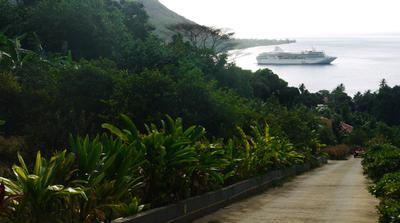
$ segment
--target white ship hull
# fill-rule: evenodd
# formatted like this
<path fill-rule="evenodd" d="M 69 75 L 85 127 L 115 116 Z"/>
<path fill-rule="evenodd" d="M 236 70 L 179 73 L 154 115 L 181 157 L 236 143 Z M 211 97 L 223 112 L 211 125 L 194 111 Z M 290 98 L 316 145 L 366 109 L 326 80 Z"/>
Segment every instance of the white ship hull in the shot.
<path fill-rule="evenodd" d="M 330 64 L 337 58 L 335 57 L 326 57 L 322 58 L 314 58 L 290 59 L 266 58 L 257 58 L 257 61 L 259 65 L 313 65 L 326 64 Z"/>

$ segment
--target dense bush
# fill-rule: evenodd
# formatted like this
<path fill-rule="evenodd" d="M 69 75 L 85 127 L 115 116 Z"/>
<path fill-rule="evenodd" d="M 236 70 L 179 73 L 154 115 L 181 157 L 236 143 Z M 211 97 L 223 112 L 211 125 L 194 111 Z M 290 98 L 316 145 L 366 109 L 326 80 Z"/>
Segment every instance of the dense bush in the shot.
<path fill-rule="evenodd" d="M 400 110 L 400 104 L 398 100 L 396 100 L 400 94 L 400 86 L 390 87 L 384 78 L 381 83 L 378 91 L 374 92 L 368 91 L 363 94 L 359 93 L 360 94 L 355 95 L 354 100 L 356 108 L 358 111 L 372 115 L 375 118 L 380 121 L 382 121 L 392 126 L 400 124 L 400 120 L 399 116 Z"/>
<path fill-rule="evenodd" d="M 384 223 L 390 223 L 399 222 L 400 210 L 400 167 L 399 163 L 400 159 L 400 149 L 394 146 L 387 144 L 376 144 L 369 149 L 364 155 L 363 165 L 365 171 L 368 175 L 371 178 L 375 181 L 375 185 L 370 188 L 371 193 L 378 197 L 381 201 L 378 208 L 380 215 L 379 222 Z"/>
<path fill-rule="evenodd" d="M 344 144 L 340 144 L 342 145 L 331 146 L 324 149 L 322 150 L 327 153 L 330 159 L 335 160 L 343 160 L 347 159 L 350 155 L 351 150 L 349 146 Z"/>
<path fill-rule="evenodd" d="M 382 200 L 378 207 L 379 213 L 380 213 L 379 222 L 382 223 L 396 223 L 400 221 L 400 201 L 397 199 L 385 199 L 383 200 Z"/>
<path fill-rule="evenodd" d="M 243 161 L 238 165 L 237 170 L 239 177 L 243 178 L 271 169 L 277 169 L 295 164 L 301 164 L 304 160 L 305 156 L 294 149 L 293 145 L 288 142 L 277 137 L 273 137 L 270 135 L 269 126 L 265 125 L 263 128 L 259 125 L 251 125 L 251 135 L 247 135 L 242 129 L 238 127 L 240 138 L 238 141 L 239 145 L 239 150 L 236 159 L 240 159 Z"/>
<path fill-rule="evenodd" d="M 221 146 L 216 146 L 206 143 L 205 133 L 205 129 L 199 126 L 195 126 L 185 129 L 181 119 L 174 120 L 168 116 L 166 122 L 162 121 L 162 125 L 160 129 L 154 124 L 146 126 L 146 133 L 140 133 L 132 122 L 125 116 L 123 116 L 126 128 L 121 130 L 114 126 L 108 124 L 102 125 L 119 138 L 123 140 L 128 144 L 136 144 L 141 146 L 143 151 L 145 161 L 143 167 L 145 184 L 144 193 L 144 201 L 150 203 L 154 206 L 162 205 L 169 202 L 173 202 L 193 195 L 191 190 L 194 189 L 198 191 L 207 190 L 215 183 L 219 185 L 223 184 L 223 175 L 221 175 L 222 170 L 227 163 L 224 159 L 224 152 Z M 193 188 L 193 184 L 192 180 L 196 180 L 197 186 L 202 188 Z M 200 179 L 203 177 L 207 179 Z"/>
<path fill-rule="evenodd" d="M 400 172 L 395 172 L 397 173 L 389 173 L 384 175 L 376 184 L 376 185 L 371 188 L 371 191 L 375 196 L 380 197 L 387 197 L 395 199 L 400 199 Z"/>
<path fill-rule="evenodd" d="M 130 195 L 140 186 L 140 180 L 136 177 L 138 163 L 133 150 L 118 141 L 103 137 L 101 144 L 98 138 L 93 140 L 76 138 L 72 143 L 71 147 L 74 152 L 58 152 L 49 159 L 42 158 L 39 151 L 32 168 L 18 155 L 20 166 L 14 165 L 12 169 L 15 175 L 15 179 L 0 178 L 1 186 L 5 189 L 1 194 L 0 200 L 1 206 L 1 222 L 12 222 L 96 222 L 123 216 L 134 214 L 141 209 L 136 198 Z"/>
<path fill-rule="evenodd" d="M 378 180 L 382 178 L 386 173 L 390 173 L 400 171 L 400 149 L 394 146 L 387 144 L 382 144 L 378 145 L 375 145 L 368 149 L 364 155 L 363 164 L 365 172 L 370 178 L 374 180 Z"/>
<path fill-rule="evenodd" d="M 87 199 L 83 189 L 74 185 L 68 181 L 74 156 L 67 155 L 65 151 L 53 156 L 51 160 L 42 159 L 41 154 L 37 153 L 37 158 L 34 164 L 34 169 L 30 170 L 25 162 L 19 154 L 18 157 L 20 166 L 14 165 L 12 169 L 15 175 L 15 180 L 0 178 L 1 184 L 3 188 L 0 199 L 2 206 L 1 216 L 6 218 L 1 221 L 18 222 L 27 222 L 25 221 L 38 222 L 43 221 L 48 222 L 55 221 L 61 218 L 67 217 L 69 211 L 74 210 L 74 207 L 80 199 Z"/>

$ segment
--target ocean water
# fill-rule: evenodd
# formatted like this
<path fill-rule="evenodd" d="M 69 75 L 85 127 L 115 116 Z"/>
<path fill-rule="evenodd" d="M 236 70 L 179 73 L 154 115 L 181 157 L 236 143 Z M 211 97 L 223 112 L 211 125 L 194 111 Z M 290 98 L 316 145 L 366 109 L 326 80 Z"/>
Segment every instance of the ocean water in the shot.
<path fill-rule="evenodd" d="M 307 89 L 314 92 L 324 89 L 331 90 L 342 83 L 345 85 L 347 94 L 353 95 L 359 91 L 362 92 L 369 90 L 375 91 L 379 88 L 379 84 L 382 79 L 386 79 L 389 86 L 400 85 L 400 36 L 374 36 L 370 37 L 324 38 L 307 38 L 297 39 L 296 43 L 281 45 L 279 47 L 286 51 L 293 52 L 307 50 L 313 48 L 324 51 L 328 55 L 338 57 L 331 65 L 271 65 L 261 66 L 257 65 L 256 56 L 262 52 L 273 51 L 276 46 L 268 46 L 256 47 L 239 50 L 229 51 L 230 57 L 228 58 L 242 68 L 255 71 L 262 68 L 269 68 L 289 83 L 289 86 L 298 86 L 304 82 Z"/>

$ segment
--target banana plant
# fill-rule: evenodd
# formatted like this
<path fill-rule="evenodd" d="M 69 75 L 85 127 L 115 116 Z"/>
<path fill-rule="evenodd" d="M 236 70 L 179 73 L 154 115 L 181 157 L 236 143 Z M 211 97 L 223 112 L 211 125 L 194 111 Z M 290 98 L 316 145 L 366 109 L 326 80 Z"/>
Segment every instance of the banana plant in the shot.
<path fill-rule="evenodd" d="M 75 63 L 74 63 L 71 51 L 67 51 L 69 52 L 65 55 L 59 56 L 54 56 L 50 59 L 47 59 L 44 51 L 38 36 L 34 33 L 32 34 L 32 38 L 35 42 L 34 41 L 35 48 L 34 50 L 24 49 L 21 42 L 26 38 L 27 34 L 20 35 L 14 39 L 7 38 L 7 36 L 0 32 L 0 69 L 10 70 L 17 71 L 24 67 L 29 61 L 34 61 L 38 62 L 55 67 L 64 68 L 62 67 L 73 66 L 76 70 L 80 67 Z"/>
<path fill-rule="evenodd" d="M 3 201 L 2 206 L 6 219 L 10 222 L 58 222 L 62 221 L 67 222 L 73 222 L 78 210 L 78 201 L 88 199 L 83 189 L 71 180 L 75 170 L 73 169 L 74 155 L 64 151 L 54 155 L 50 160 L 43 159 L 38 151 L 35 161 L 33 171 L 30 171 L 22 157 L 18 153 L 19 166 L 15 164 L 12 168 L 15 175 L 15 179 L 9 179 L 0 177 L 0 182 L 4 189 L 2 197 Z"/>
<path fill-rule="evenodd" d="M 36 54 L 32 51 L 25 49 L 23 49 L 21 44 L 21 40 L 25 38 L 25 34 L 17 37 L 14 39 L 8 39 L 4 34 L 0 33 L 0 62 L 1 68 L 12 70 L 16 70 L 20 68 L 29 60 L 35 57 Z"/>

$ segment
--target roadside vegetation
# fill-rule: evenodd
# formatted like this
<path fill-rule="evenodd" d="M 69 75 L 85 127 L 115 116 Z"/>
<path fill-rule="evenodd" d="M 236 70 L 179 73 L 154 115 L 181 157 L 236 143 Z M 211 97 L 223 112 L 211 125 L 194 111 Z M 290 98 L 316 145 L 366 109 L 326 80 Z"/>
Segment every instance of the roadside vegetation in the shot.
<path fill-rule="evenodd" d="M 371 146 L 369 150 L 365 153 L 363 162 L 365 173 L 373 180 L 374 184 L 370 189 L 371 193 L 380 199 L 380 203 L 378 207 L 380 215 L 380 222 L 385 223 L 392 223 L 400 221 L 400 149 L 397 147 L 390 144 L 376 144 Z"/>
<path fill-rule="evenodd" d="M 35 161 L 31 165 L 18 153 L 18 164 L 13 165 L 12 170 L 14 176 L 8 178 L 0 177 L 1 222 L 102 222 L 125 216 L 133 215 L 145 208 L 161 206 L 216 189 L 231 183 L 273 170 L 304 163 L 305 160 L 315 160 L 322 154 L 318 153 L 304 154 L 287 141 L 270 135 L 268 126 L 251 125 L 249 134 L 238 128 L 238 136 L 227 140 L 209 140 L 206 136 L 206 130 L 199 126 L 184 127 L 181 118 L 175 120 L 168 116 L 159 125 L 153 124 L 146 125 L 146 131 L 140 132 L 129 117 L 122 115 L 123 127 L 119 128 L 111 124 L 102 124 L 106 132 L 95 137 L 70 137 L 70 143 L 67 150 L 54 153 L 49 159 L 42 157 L 41 152 L 37 152 Z"/>
<path fill-rule="evenodd" d="M 383 81 L 379 92 L 358 94 L 353 98 L 346 94 L 344 86 L 340 85 L 331 91 L 309 92 L 305 86 L 291 87 L 270 70 L 248 71 L 227 62 L 227 56 L 220 46 L 233 35 L 215 28 L 186 25 L 175 26 L 175 36 L 168 43 L 155 36 L 141 4 L 134 1 L 82 0 L 42 0 L 16 1 L 0 0 L 0 222 L 106 222 L 119 217 L 132 215 L 142 210 L 157 207 L 210 191 L 265 172 L 306 162 L 312 163 L 325 154 L 322 148 L 343 144 L 366 147 L 383 141 L 400 147 L 398 122 L 397 87 L 391 88 Z M 344 122 L 354 126 L 353 132 L 343 131 L 340 126 Z M 391 106 L 388 113 L 382 107 Z M 318 109 L 317 105 L 324 105 L 323 109 Z M 381 106 L 369 107 L 377 103 Z M 322 122 L 321 117 L 330 122 Z"/>

